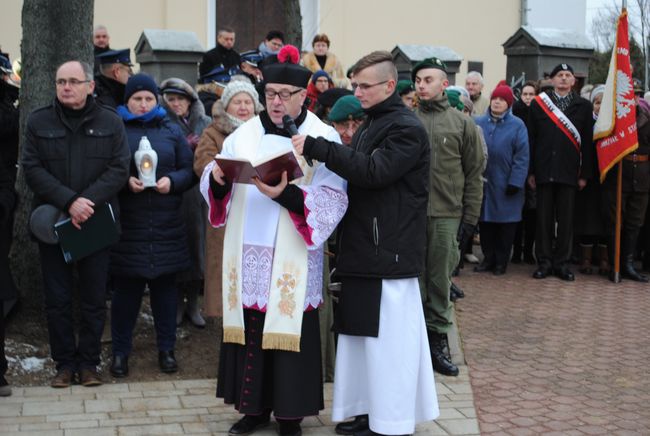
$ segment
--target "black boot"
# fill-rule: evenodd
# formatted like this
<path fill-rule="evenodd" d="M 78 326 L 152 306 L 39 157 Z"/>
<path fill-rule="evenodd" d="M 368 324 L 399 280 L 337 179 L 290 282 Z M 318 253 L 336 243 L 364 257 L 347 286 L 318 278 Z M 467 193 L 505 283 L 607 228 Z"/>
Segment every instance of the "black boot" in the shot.
<path fill-rule="evenodd" d="M 427 329 L 427 333 L 429 342 L 433 368 L 438 373 L 449 376 L 458 376 L 459 372 L 458 367 L 453 364 L 449 355 L 445 351 L 447 347 L 447 338 L 446 334 L 441 334 Z"/>
<path fill-rule="evenodd" d="M 634 264 L 634 254 L 626 254 L 623 260 L 621 275 L 625 278 L 640 282 L 647 283 L 649 280 L 647 276 L 640 273 L 636 271 Z"/>
<path fill-rule="evenodd" d="M 340 423 L 335 426 L 335 433 L 342 435 L 352 435 L 355 433 L 360 432 L 369 428 L 368 415 L 362 415 L 356 416 L 354 420 Z"/>
<path fill-rule="evenodd" d="M 633 231 L 626 229 L 622 235 L 622 259 L 621 276 L 625 278 L 640 282 L 646 283 L 649 281 L 648 277 L 636 271 L 634 264 L 634 255 L 639 231 Z"/>

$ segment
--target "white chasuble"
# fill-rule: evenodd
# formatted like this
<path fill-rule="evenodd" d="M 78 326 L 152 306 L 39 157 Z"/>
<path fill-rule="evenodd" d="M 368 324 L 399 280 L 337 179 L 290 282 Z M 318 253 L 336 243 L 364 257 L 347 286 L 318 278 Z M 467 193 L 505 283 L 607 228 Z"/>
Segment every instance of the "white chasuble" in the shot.
<path fill-rule="evenodd" d="M 254 185 L 234 184 L 232 190 L 222 199 L 215 199 L 210 192 L 209 179 L 214 162 L 206 166 L 201 181 L 201 191 L 209 205 L 209 221 L 215 227 L 227 224 L 224 242 L 223 273 L 224 342 L 244 343 L 243 307 L 266 312 L 262 348 L 299 351 L 302 311 L 316 309 L 322 303 L 322 283 L 323 251 L 322 246 L 343 216 L 347 207 L 346 182 L 315 160 L 313 167 L 309 167 L 303 158 L 298 157 L 305 176 L 292 182 L 302 190 L 304 204 L 304 215 L 292 213 L 258 191 Z M 245 158 L 252 161 L 262 160 L 267 156 L 292 149 L 290 139 L 282 136 L 266 134 L 257 116 L 244 124 L 225 140 L 222 156 Z M 309 113 L 299 128 L 299 133 L 321 136 L 334 141 L 340 141 L 334 130 L 320 121 L 315 115 Z"/>

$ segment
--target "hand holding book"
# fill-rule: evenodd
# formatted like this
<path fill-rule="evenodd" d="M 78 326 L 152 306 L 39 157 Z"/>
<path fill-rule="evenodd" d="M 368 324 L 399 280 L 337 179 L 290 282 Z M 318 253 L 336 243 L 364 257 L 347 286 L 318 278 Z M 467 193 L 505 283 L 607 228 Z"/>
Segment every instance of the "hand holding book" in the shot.
<path fill-rule="evenodd" d="M 219 170 L 225 175 L 220 178 L 235 183 L 254 184 L 253 179 L 256 177 L 269 186 L 277 186 L 282 180 L 283 171 L 287 173 L 287 183 L 304 175 L 304 174 L 294 154 L 293 150 L 288 150 L 267 157 L 259 161 L 254 162 L 241 158 L 231 158 L 218 155 L 215 158 Z M 219 184 L 218 171 L 213 170 L 213 175 Z"/>

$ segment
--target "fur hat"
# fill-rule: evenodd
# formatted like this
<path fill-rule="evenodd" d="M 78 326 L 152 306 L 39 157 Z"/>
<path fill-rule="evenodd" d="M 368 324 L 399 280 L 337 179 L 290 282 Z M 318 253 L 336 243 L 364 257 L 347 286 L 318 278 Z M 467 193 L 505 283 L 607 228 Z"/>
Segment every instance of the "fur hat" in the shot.
<path fill-rule="evenodd" d="M 221 96 L 221 100 L 226 110 L 230 101 L 235 95 L 239 93 L 244 92 L 250 95 L 254 102 L 259 102 L 259 97 L 258 93 L 255 88 L 252 84 L 245 81 L 239 80 L 235 80 L 228 83 L 223 92 Z"/>
<path fill-rule="evenodd" d="M 191 86 L 186 82 L 179 78 L 170 78 L 165 80 L 161 83 L 160 90 L 161 94 L 174 94 L 181 95 L 187 98 L 192 102 L 196 101 L 198 98 L 198 96 Z"/>

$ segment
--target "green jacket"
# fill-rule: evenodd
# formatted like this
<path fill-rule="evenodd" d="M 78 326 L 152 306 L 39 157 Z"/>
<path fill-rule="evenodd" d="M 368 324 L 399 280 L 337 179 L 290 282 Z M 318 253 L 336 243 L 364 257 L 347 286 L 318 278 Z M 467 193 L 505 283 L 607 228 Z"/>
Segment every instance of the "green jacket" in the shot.
<path fill-rule="evenodd" d="M 483 192 L 482 172 L 485 158 L 476 125 L 470 117 L 450 107 L 446 94 L 442 94 L 431 101 L 421 101 L 416 113 L 424 126 L 430 139 L 431 149 L 428 216 L 443 218 L 461 218 L 465 222 L 476 225 L 480 215 Z"/>

